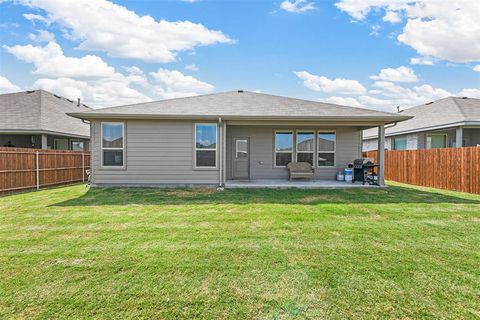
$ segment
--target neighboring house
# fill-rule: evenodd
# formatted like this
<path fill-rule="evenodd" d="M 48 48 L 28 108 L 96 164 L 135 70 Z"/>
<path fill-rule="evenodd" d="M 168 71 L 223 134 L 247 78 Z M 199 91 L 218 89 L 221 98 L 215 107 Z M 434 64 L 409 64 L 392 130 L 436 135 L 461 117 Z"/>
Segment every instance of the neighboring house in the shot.
<path fill-rule="evenodd" d="M 81 120 L 72 118 L 65 113 L 70 112 L 81 112 L 91 110 L 90 108 L 80 103 L 80 101 L 73 101 L 53 94 L 43 90 L 37 90 L 33 91 L 29 91 L 5 94 L 0 94 L 0 147 L 11 147 L 34 148 L 65 150 L 88 150 L 89 146 L 90 132 L 90 125 Z"/>
<path fill-rule="evenodd" d="M 288 179 L 287 164 L 293 161 L 307 161 L 315 167 L 315 178 L 333 180 L 337 171 L 344 168 L 356 158 L 361 157 L 361 133 L 363 129 L 374 127 L 382 128 L 387 124 L 409 119 L 403 115 L 250 92 L 237 91 L 100 109 L 69 114 L 74 117 L 91 121 L 92 129 L 92 184 L 97 186 L 174 185 L 223 185 L 229 180 Z"/>
<path fill-rule="evenodd" d="M 469 98 L 465 97 L 449 97 L 422 105 L 410 108 L 400 112 L 399 114 L 414 116 L 409 120 L 385 128 L 386 134 L 385 148 L 391 150 L 408 150 L 438 148 L 454 147 L 475 146 L 480 145 L 480 99 Z M 370 129 L 363 132 L 363 151 L 377 150 L 377 131 Z"/>

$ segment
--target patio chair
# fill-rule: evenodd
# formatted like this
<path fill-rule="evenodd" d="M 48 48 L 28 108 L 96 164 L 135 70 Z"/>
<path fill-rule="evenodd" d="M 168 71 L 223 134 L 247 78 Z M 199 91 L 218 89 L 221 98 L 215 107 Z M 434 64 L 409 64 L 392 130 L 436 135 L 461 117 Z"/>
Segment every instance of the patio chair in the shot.
<path fill-rule="evenodd" d="M 310 163 L 306 162 L 292 162 L 287 165 L 287 167 L 289 171 L 289 180 L 296 179 L 296 178 L 311 179 L 314 177 L 314 169 L 312 165 Z"/>

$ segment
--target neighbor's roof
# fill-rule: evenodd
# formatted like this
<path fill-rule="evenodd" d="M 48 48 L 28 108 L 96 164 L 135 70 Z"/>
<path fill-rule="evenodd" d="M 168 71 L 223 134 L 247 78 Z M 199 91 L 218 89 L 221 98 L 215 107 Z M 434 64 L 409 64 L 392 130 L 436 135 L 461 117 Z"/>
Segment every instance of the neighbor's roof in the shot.
<path fill-rule="evenodd" d="M 90 108 L 82 104 L 77 107 L 77 102 L 58 96 L 43 90 L 34 90 L 0 95 L 0 132 L 27 132 L 61 134 L 84 137 L 90 137 L 90 131 L 89 125 L 67 115 L 68 112 L 81 112 L 91 110 Z"/>
<path fill-rule="evenodd" d="M 409 119 L 409 117 L 403 115 L 325 103 L 244 91 L 229 92 L 174 99 L 129 105 L 93 110 L 81 113 L 70 113 L 72 116 L 85 119 L 118 118 L 131 119 L 147 118 L 206 119 L 215 119 L 219 117 L 229 120 L 239 119 L 284 120 L 310 120 L 367 121 L 375 121 L 387 123 Z"/>
<path fill-rule="evenodd" d="M 386 136 L 390 136 L 415 132 L 439 129 L 463 125 L 480 125 L 480 99 L 461 97 L 449 97 L 422 105 L 410 108 L 403 111 L 398 114 L 413 116 L 413 118 L 386 129 Z M 364 130 L 364 139 L 371 139 L 377 137 L 377 130 L 373 129 Z"/>

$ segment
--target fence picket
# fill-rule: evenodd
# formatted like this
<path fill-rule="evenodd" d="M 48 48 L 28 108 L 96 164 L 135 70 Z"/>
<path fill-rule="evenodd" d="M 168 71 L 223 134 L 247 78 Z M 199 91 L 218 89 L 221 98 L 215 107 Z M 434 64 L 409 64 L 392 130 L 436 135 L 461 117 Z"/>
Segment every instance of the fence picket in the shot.
<path fill-rule="evenodd" d="M 465 147 L 463 148 L 449 148 L 422 150 L 386 150 L 385 155 L 385 179 L 410 184 L 480 194 L 480 147 Z M 377 163 L 377 151 L 364 152 L 364 157 L 374 158 Z"/>
<path fill-rule="evenodd" d="M 12 148 L 0 147 L 0 192 L 37 188 L 37 180 L 39 180 L 39 187 L 60 184 L 75 182 L 84 181 L 84 170 L 90 169 L 90 152 L 50 150 L 40 149 L 18 148 Z M 40 167 L 37 172 L 37 165 Z M 38 157 L 35 155 L 38 151 Z"/>

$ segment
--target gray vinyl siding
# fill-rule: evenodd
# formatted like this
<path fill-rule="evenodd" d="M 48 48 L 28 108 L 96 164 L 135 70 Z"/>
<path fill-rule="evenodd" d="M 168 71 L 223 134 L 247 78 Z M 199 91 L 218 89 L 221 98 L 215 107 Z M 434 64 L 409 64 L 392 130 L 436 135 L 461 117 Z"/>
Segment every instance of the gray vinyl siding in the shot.
<path fill-rule="evenodd" d="M 320 179 L 334 179 L 336 172 L 344 168 L 356 158 L 361 157 L 361 131 L 354 127 L 321 128 L 304 126 L 300 127 L 287 127 L 257 126 L 227 126 L 227 179 L 231 179 L 232 173 L 231 159 L 233 155 L 233 146 L 232 139 L 235 137 L 246 137 L 250 138 L 250 179 L 284 179 L 288 178 L 288 173 L 286 168 L 274 168 L 274 130 L 300 130 L 307 129 L 315 130 L 336 131 L 336 166 L 331 168 L 322 168 L 316 167 L 315 172 L 315 178 Z"/>
<path fill-rule="evenodd" d="M 209 185 L 218 185 L 218 169 L 194 169 L 194 122 L 190 121 L 131 120 L 127 120 L 125 130 L 126 139 L 125 168 L 121 169 L 101 168 L 101 147 L 100 143 L 101 135 L 100 121 L 92 121 L 92 146 L 93 184 L 98 185 L 166 185 L 175 184 L 188 185 L 192 184 Z M 113 123 L 119 120 L 112 120 Z"/>

